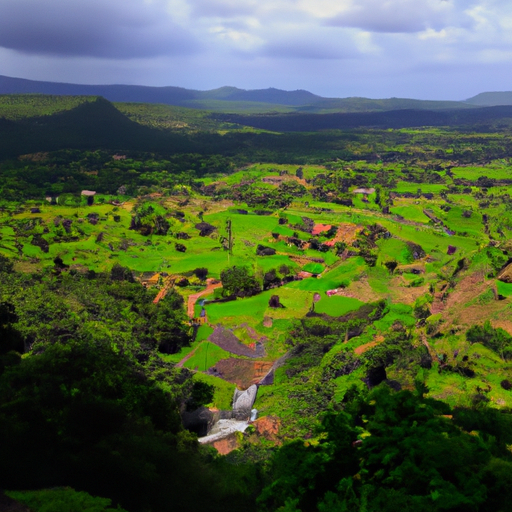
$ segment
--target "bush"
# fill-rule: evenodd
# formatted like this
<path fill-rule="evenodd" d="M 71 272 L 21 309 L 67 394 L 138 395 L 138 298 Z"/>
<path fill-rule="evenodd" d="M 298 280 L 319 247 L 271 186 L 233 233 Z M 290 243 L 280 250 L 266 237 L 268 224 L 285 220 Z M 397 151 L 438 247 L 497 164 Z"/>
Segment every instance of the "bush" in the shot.
<path fill-rule="evenodd" d="M 203 267 L 197 267 L 193 272 L 196 277 L 201 280 L 205 280 L 208 274 L 208 269 Z"/>
<path fill-rule="evenodd" d="M 133 274 L 129 268 L 121 266 L 119 263 L 115 263 L 112 268 L 110 274 L 110 278 L 114 281 L 123 281 L 134 282 Z"/>
<path fill-rule="evenodd" d="M 500 328 L 494 329 L 488 320 L 482 325 L 473 325 L 466 333 L 466 338 L 471 343 L 480 343 L 499 354 L 502 359 L 507 360 L 512 359 L 512 337 L 504 330 Z"/>

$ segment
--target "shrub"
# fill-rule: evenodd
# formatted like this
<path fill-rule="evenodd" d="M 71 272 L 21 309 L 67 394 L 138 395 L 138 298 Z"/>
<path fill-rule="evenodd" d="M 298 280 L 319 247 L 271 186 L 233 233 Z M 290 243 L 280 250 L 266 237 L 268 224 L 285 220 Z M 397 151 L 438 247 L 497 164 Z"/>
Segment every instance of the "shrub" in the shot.
<path fill-rule="evenodd" d="M 197 267 L 193 272 L 196 277 L 201 280 L 205 280 L 208 274 L 208 269 L 203 267 Z"/>

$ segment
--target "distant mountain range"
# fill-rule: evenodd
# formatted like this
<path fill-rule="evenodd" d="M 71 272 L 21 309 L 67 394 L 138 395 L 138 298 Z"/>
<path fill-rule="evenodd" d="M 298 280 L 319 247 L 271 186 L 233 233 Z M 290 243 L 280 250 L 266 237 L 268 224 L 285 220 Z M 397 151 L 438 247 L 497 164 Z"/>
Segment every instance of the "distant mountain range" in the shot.
<path fill-rule="evenodd" d="M 123 85 L 85 85 L 28 80 L 0 75 L 0 94 L 36 93 L 41 94 L 73 96 L 101 96 L 113 102 L 156 103 L 222 112 L 242 113 L 247 112 L 253 113 L 274 111 L 283 112 L 320 113 L 369 112 L 410 109 L 429 110 L 469 109 L 481 106 L 512 105 L 512 92 L 486 92 L 464 101 L 433 101 L 398 98 L 374 99 L 356 97 L 348 98 L 324 98 L 304 90 L 286 91 L 273 88 L 254 90 L 245 90 L 234 87 L 224 87 L 207 91 L 200 91 L 171 86 L 165 87 L 158 87 Z"/>

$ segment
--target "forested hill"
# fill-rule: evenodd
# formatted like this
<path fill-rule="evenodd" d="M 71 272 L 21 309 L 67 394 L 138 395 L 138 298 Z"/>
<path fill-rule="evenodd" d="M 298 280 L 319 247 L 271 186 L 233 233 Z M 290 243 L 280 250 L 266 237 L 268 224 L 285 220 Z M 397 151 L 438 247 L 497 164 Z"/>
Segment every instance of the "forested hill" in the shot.
<path fill-rule="evenodd" d="M 142 150 L 190 151 L 193 147 L 184 136 L 152 129 L 130 120 L 108 101 L 99 97 L 95 101 L 85 102 L 72 109 L 47 116 L 36 117 L 14 121 L 0 118 L 0 158 L 33 152 L 54 150 L 66 148 L 112 148 Z"/>
<path fill-rule="evenodd" d="M 333 114 L 284 114 L 246 115 L 211 113 L 203 112 L 194 118 L 191 113 L 200 111 L 182 108 L 179 112 L 160 112 L 162 106 L 152 105 L 142 105 L 143 109 L 134 104 L 118 104 L 119 109 L 104 98 L 98 97 L 77 105 L 64 101 L 69 109 L 35 117 L 0 117 L 0 159 L 30 153 L 63 149 L 88 149 L 109 148 L 118 151 L 149 151 L 170 154 L 185 152 L 205 154 L 244 154 L 252 159 L 261 159 L 276 143 L 277 136 L 281 149 L 288 148 L 293 154 L 304 154 L 304 139 L 291 134 L 287 137 L 278 134 L 256 132 L 242 127 L 247 126 L 277 132 L 319 132 L 325 130 L 346 130 L 356 128 L 403 128 L 427 126 L 464 127 L 480 128 L 492 125 L 504 125 L 512 119 L 512 106 L 494 107 L 484 107 L 467 110 L 426 111 L 422 110 L 398 110 L 382 112 L 343 113 Z M 208 131 L 197 131 L 172 127 L 157 122 L 160 116 L 174 116 L 186 120 L 195 119 L 195 124 L 209 126 Z M 318 151 L 326 150 L 330 142 L 322 139 L 326 135 L 316 134 L 314 144 Z M 59 106 L 49 106 L 49 112 Z M 130 107 L 136 107 L 137 111 L 132 111 Z"/>
<path fill-rule="evenodd" d="M 255 90 L 245 90 L 234 87 L 221 87 L 213 90 L 201 91 L 172 86 L 158 87 L 127 85 L 89 85 L 36 81 L 9 77 L 0 75 L 0 94 L 39 94 L 73 96 L 101 96 L 113 102 L 155 103 L 226 112 L 267 112 L 275 110 L 285 112 L 313 112 L 317 113 L 338 112 L 362 112 L 407 109 L 437 110 L 442 109 L 466 109 L 476 107 L 471 102 L 455 101 L 432 101 L 402 98 L 374 99 L 357 97 L 341 98 L 325 98 L 304 90 L 287 91 L 274 88 Z"/>
<path fill-rule="evenodd" d="M 216 119 L 267 130 L 284 132 L 289 131 L 301 132 L 339 129 L 343 130 L 364 127 L 391 128 L 401 128 L 425 126 L 473 126 L 481 124 L 489 124 L 501 120 L 512 118 L 512 106 L 503 106 L 499 107 L 485 107 L 468 110 L 443 110 L 439 111 L 417 110 L 396 110 L 381 112 L 342 113 L 324 114 L 308 114 L 310 113 L 244 115 L 238 114 L 214 114 Z"/>

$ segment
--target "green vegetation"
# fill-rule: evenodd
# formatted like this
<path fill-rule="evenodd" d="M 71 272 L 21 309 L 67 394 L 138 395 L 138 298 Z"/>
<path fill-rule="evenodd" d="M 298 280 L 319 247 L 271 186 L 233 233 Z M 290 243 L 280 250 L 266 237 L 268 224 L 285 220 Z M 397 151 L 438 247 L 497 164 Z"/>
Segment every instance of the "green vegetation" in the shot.
<path fill-rule="evenodd" d="M 6 495 L 15 500 L 26 505 L 35 512 L 115 512 L 113 511 L 125 512 L 123 508 L 117 507 L 115 508 L 111 507 L 111 500 L 92 496 L 85 492 L 79 492 L 69 488 L 56 489 L 35 491 L 15 491 L 7 492 Z"/>
<path fill-rule="evenodd" d="M 102 99 L 63 101 L 38 96 L 3 98 L 6 132 L 0 170 L 0 476 L 10 496 L 36 510 L 88 507 L 92 510 L 163 511 L 172 509 L 325 511 L 330 510 L 507 510 L 509 495 L 511 381 L 512 213 L 512 135 L 507 127 L 362 129 L 294 134 L 257 131 L 200 111 L 159 105 L 111 104 Z M 261 382 L 255 406 L 263 420 L 228 440 L 237 449 L 225 457 L 197 443 L 196 434 L 212 419 L 229 417 L 234 389 Z M 34 115 L 47 117 L 48 133 L 39 133 Z M 213 101 L 224 102 L 229 91 L 221 91 Z"/>

